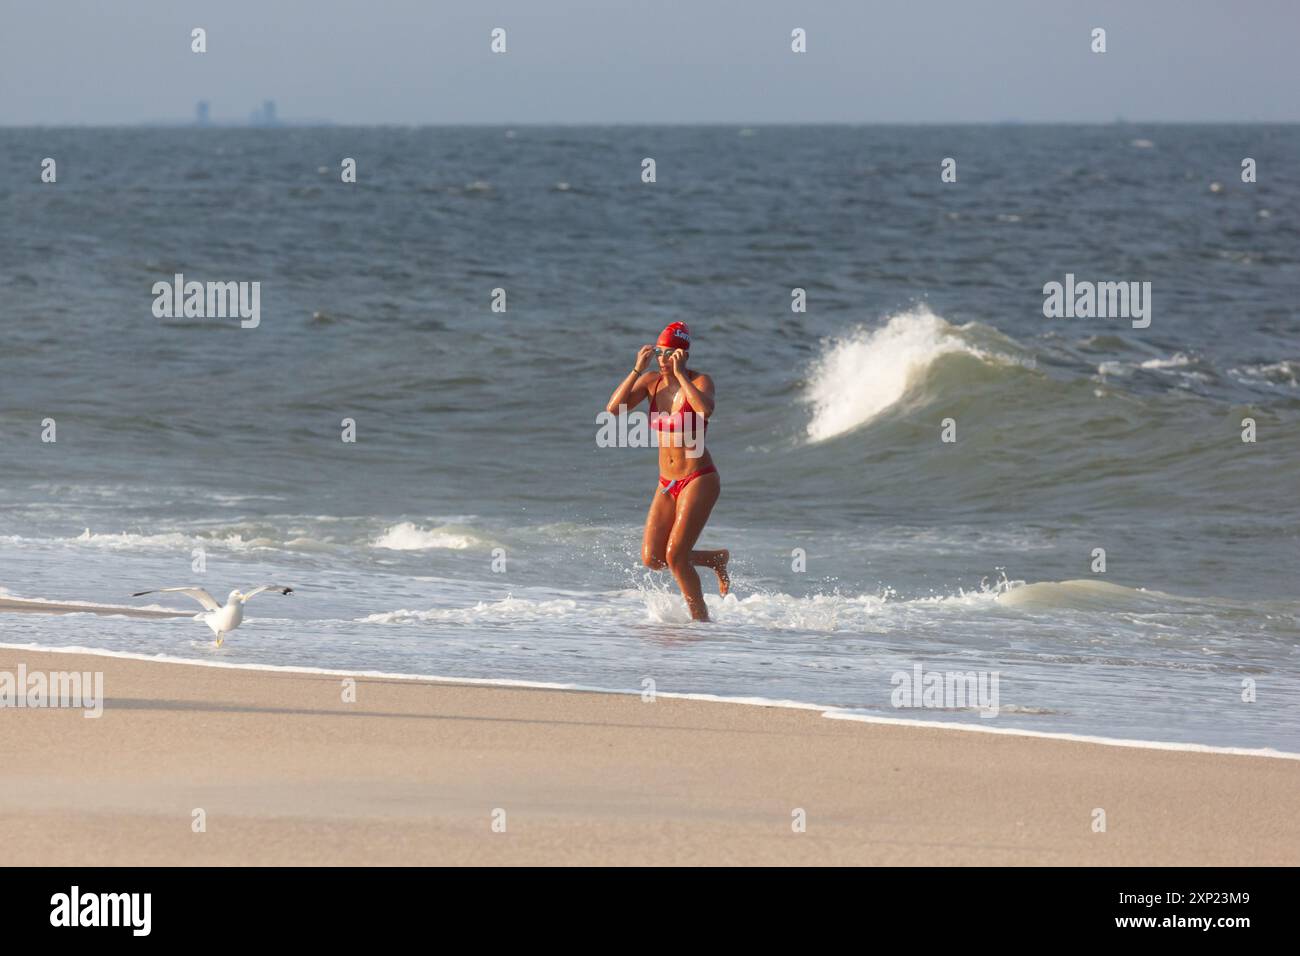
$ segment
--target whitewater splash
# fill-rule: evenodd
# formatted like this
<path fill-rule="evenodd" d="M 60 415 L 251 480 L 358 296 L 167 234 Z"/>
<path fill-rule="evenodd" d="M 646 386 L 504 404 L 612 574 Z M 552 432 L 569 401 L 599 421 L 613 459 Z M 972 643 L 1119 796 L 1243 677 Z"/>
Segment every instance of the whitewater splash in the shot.
<path fill-rule="evenodd" d="M 477 543 L 476 539 L 469 535 L 449 531 L 443 528 L 426 529 L 409 522 L 402 522 L 388 528 L 380 537 L 370 543 L 373 548 L 390 550 L 405 551 L 439 549 L 462 550 L 470 548 Z"/>
<path fill-rule="evenodd" d="M 923 306 L 892 316 L 883 327 L 872 329 L 860 328 L 830 344 L 810 372 L 810 383 L 804 398 L 812 407 L 812 417 L 806 429 L 809 441 L 820 442 L 866 424 L 896 404 L 921 381 L 932 364 L 943 355 L 960 352 L 989 362 L 1014 363 L 1015 358 L 981 350 L 962 336 L 961 330 Z"/>
<path fill-rule="evenodd" d="M 874 594 L 819 593 L 799 596 L 778 592 L 758 592 L 746 596 L 705 594 L 712 622 L 702 633 L 743 633 L 752 637 L 787 632 L 830 635 L 884 635 L 900 629 L 915 633 L 934 627 L 973 626 L 975 618 L 1002 610 L 1010 613 L 1077 612 L 1096 614 L 1190 614 L 1232 610 L 1231 602 L 1192 598 L 1093 580 L 1041 581 L 1010 580 L 1004 575 L 982 581 L 978 589 L 903 598 L 886 589 Z M 525 597 L 511 594 L 500 600 L 482 600 L 470 605 L 396 610 L 366 615 L 352 622 L 361 625 L 504 626 L 545 623 L 558 630 L 574 632 L 589 627 L 600 631 L 639 625 L 695 626 L 679 594 L 668 588 L 649 587 L 587 595 Z"/>
<path fill-rule="evenodd" d="M 1196 600 L 1155 590 L 1128 587 L 1098 580 L 1084 579 L 1074 579 L 1062 581 L 1042 581 L 1011 587 L 997 597 L 1000 605 L 1024 610 L 1070 610 L 1104 612 L 1132 612 L 1172 610 L 1179 606 L 1189 606 L 1197 604 Z"/>
<path fill-rule="evenodd" d="M 745 596 L 705 594 L 712 622 L 725 628 L 741 628 L 750 633 L 793 631 L 827 634 L 884 633 L 905 619 L 924 619 L 935 614 L 961 613 L 966 609 L 994 607 L 998 598 L 1024 584 L 1003 579 L 974 591 L 958 591 L 954 594 L 898 599 L 887 589 L 875 594 L 822 593 L 798 596 L 777 592 L 761 592 Z M 367 625 L 510 625 L 548 623 L 560 629 L 576 629 L 588 626 L 601 629 L 642 624 L 695 625 L 679 593 L 667 588 L 648 587 L 581 596 L 532 598 L 510 595 L 496 601 L 480 601 L 472 605 L 399 610 L 369 614 L 352 622 Z"/>

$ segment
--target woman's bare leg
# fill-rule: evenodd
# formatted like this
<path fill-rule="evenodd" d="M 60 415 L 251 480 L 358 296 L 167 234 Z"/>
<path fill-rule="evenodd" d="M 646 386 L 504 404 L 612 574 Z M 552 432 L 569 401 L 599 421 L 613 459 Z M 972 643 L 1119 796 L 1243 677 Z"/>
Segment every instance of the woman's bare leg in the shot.
<path fill-rule="evenodd" d="M 729 553 L 727 549 L 703 551 L 691 551 L 691 564 L 707 567 L 713 570 L 718 577 L 719 593 L 724 596 L 729 592 L 730 580 L 728 571 Z"/>
<path fill-rule="evenodd" d="M 716 472 L 694 479 L 680 494 L 676 503 L 676 515 L 668 540 L 665 558 L 686 600 L 688 609 L 693 619 L 708 621 L 707 607 L 704 601 L 699 577 L 694 567 L 692 549 L 704 527 L 720 494 L 721 482 Z"/>
<path fill-rule="evenodd" d="M 659 493 L 657 485 L 649 508 L 643 535 L 642 560 L 646 567 L 656 570 L 660 570 L 668 566 L 666 556 L 668 540 L 675 518 L 675 503 L 670 495 Z"/>

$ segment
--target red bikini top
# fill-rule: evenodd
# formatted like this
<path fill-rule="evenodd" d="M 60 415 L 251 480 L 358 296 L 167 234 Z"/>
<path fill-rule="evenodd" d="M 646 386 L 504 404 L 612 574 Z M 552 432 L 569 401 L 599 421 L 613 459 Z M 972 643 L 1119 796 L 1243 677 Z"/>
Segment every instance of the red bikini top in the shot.
<path fill-rule="evenodd" d="M 694 419 L 697 415 L 690 403 L 689 396 L 685 397 L 682 409 L 678 412 L 656 412 L 655 405 L 656 392 L 650 394 L 650 408 L 653 428 L 658 431 L 668 431 L 673 432 L 677 430 L 677 423 L 680 418 L 684 430 L 693 430 L 697 428 Z M 708 419 L 704 418 L 704 430 L 707 431 Z M 686 420 L 687 415 L 692 416 L 692 421 L 688 424 Z"/>

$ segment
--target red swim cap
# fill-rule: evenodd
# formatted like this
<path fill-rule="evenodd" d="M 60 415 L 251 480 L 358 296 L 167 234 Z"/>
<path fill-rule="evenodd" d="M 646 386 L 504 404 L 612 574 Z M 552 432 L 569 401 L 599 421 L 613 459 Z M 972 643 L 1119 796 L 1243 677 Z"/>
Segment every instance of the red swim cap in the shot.
<path fill-rule="evenodd" d="M 657 341 L 658 346 L 678 349 L 689 350 L 690 344 L 690 337 L 689 330 L 685 323 L 679 322 L 673 322 L 662 331 Z"/>

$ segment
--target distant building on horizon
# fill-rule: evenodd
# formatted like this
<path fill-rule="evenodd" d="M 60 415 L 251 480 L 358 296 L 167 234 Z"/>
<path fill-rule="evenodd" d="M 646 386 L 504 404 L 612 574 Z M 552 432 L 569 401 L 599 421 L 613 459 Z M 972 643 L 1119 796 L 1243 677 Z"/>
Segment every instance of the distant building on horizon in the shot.
<path fill-rule="evenodd" d="M 275 101 L 269 99 L 264 101 L 260 109 L 254 111 L 250 114 L 249 121 L 250 125 L 257 126 L 275 126 L 279 125 L 276 113 L 276 106 Z"/>
<path fill-rule="evenodd" d="M 280 119 L 276 102 L 272 99 L 265 99 L 260 106 L 249 113 L 246 120 L 213 118 L 208 100 L 198 100 L 196 104 L 192 121 L 164 120 L 154 121 L 143 124 L 149 126 L 182 126 L 228 128 L 279 128 L 287 126 L 333 126 L 333 122 L 328 120 L 307 118 L 285 122 Z"/>

